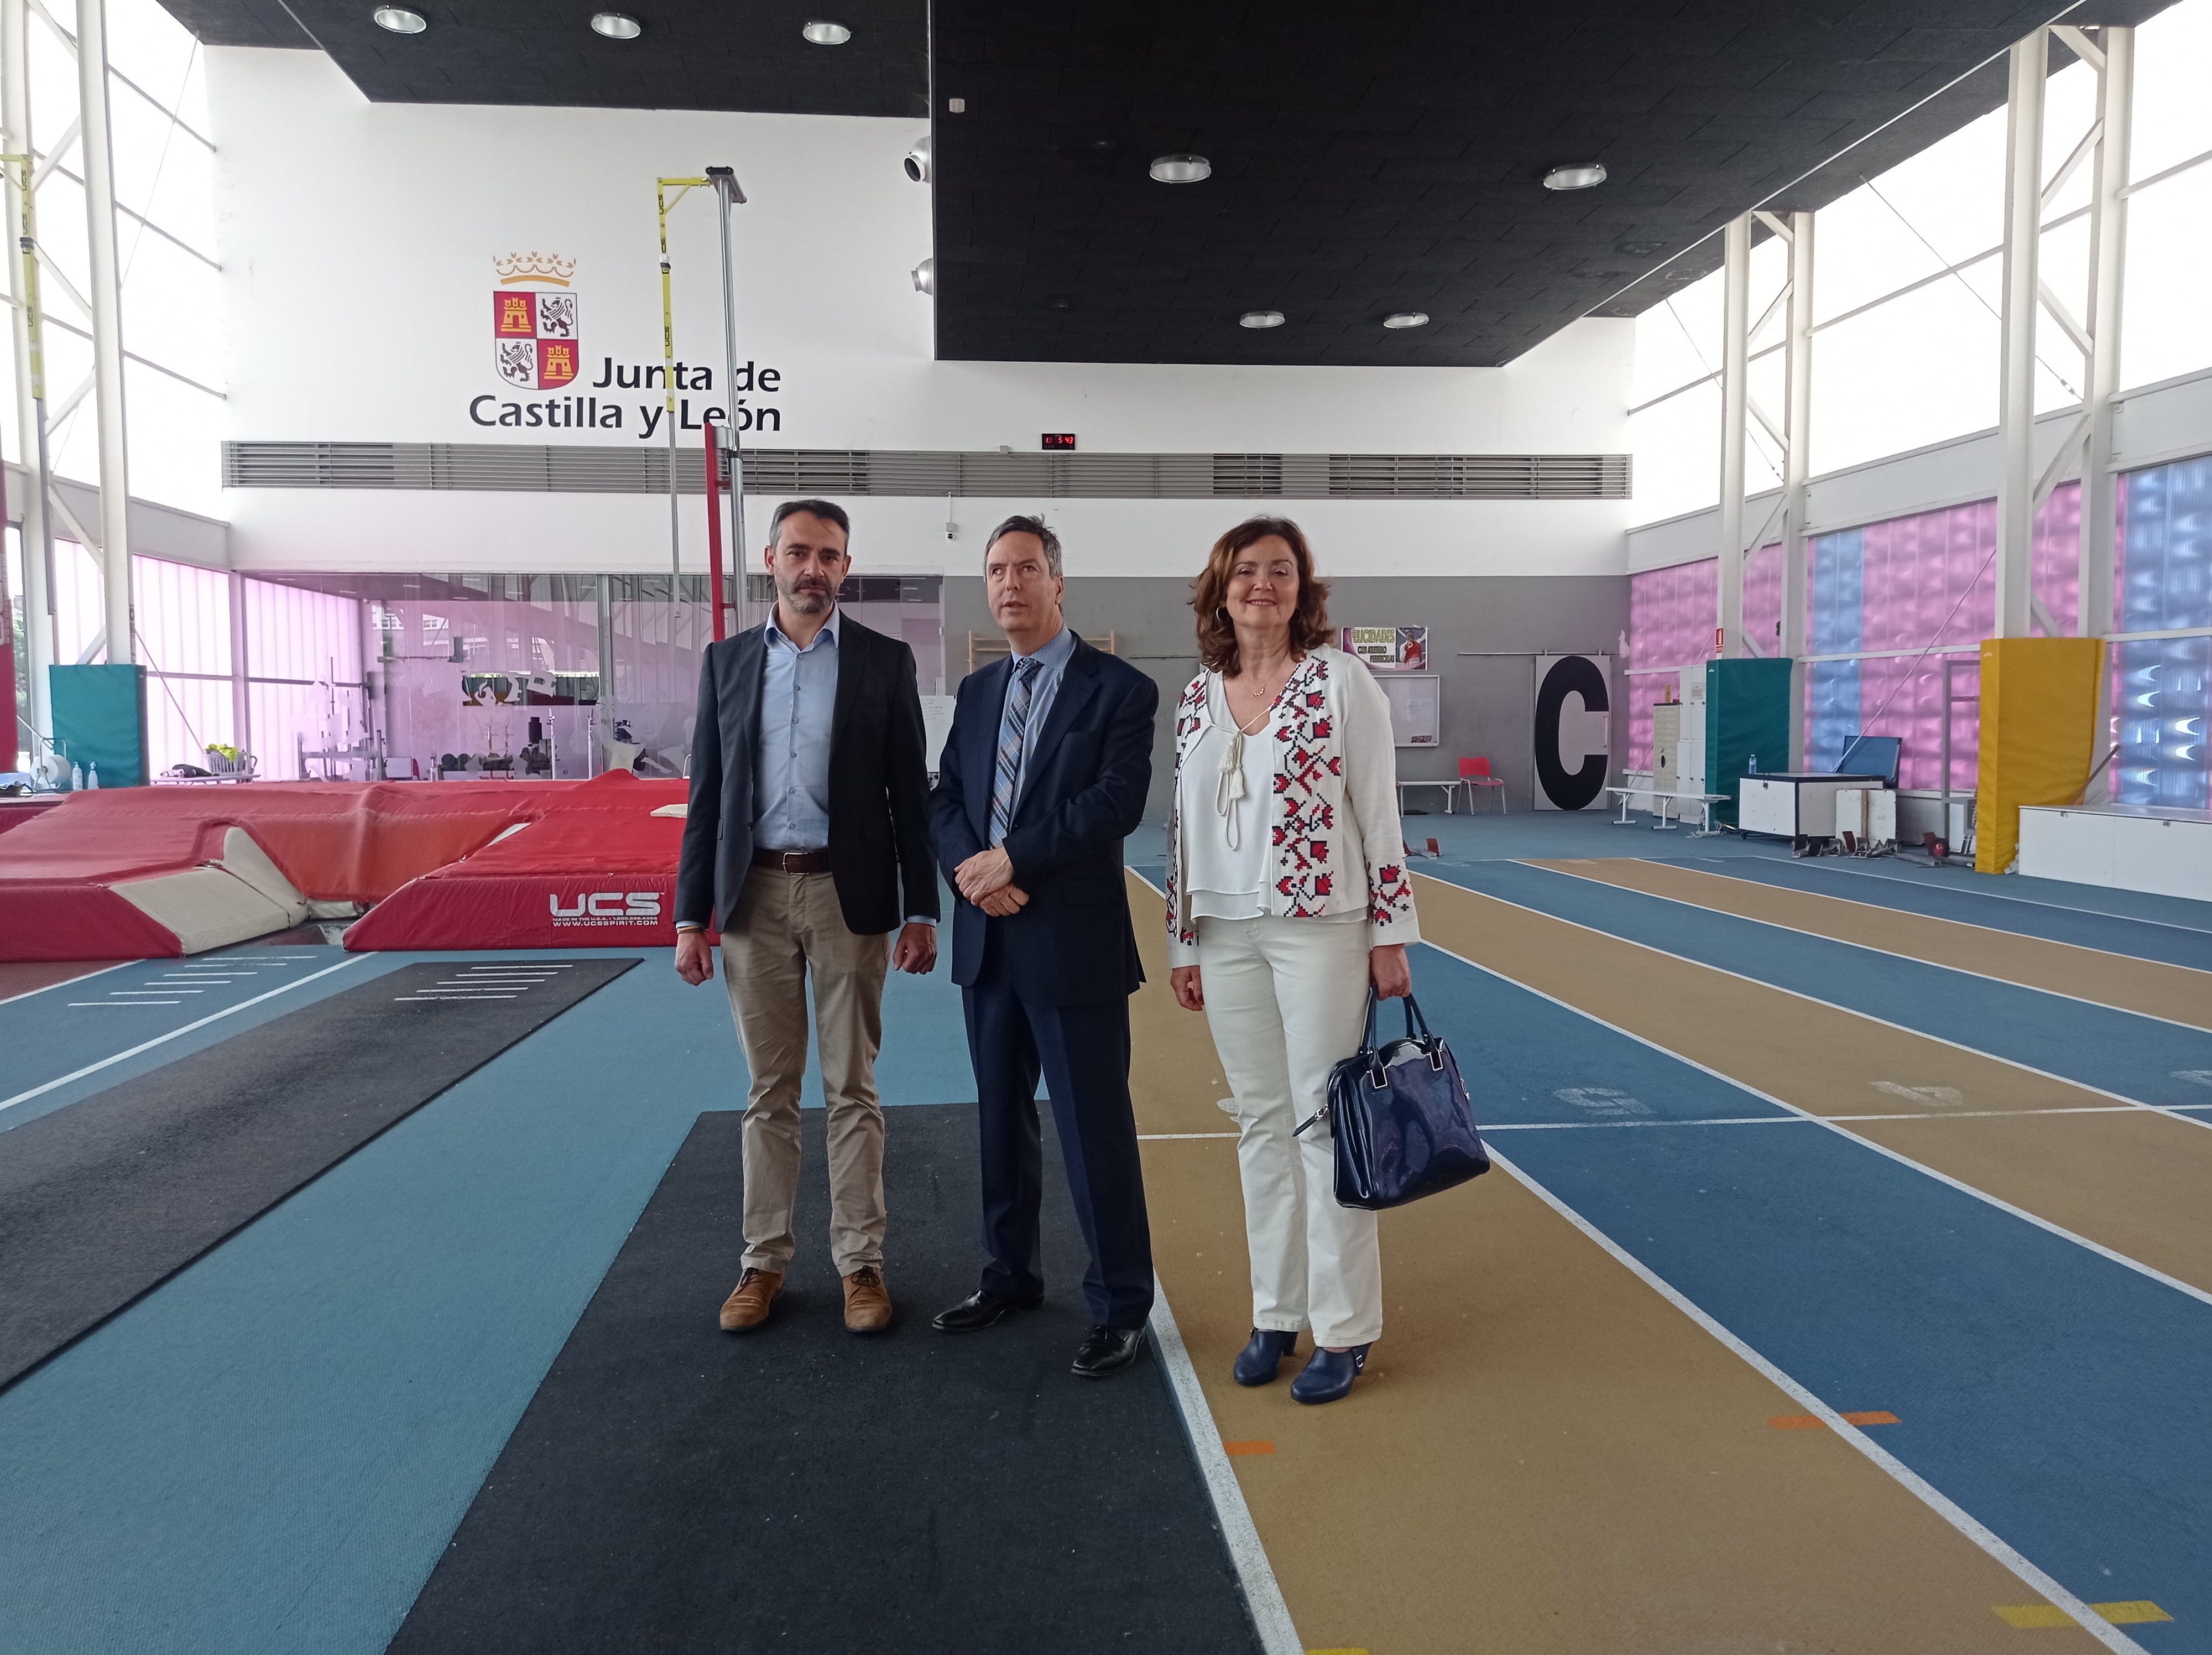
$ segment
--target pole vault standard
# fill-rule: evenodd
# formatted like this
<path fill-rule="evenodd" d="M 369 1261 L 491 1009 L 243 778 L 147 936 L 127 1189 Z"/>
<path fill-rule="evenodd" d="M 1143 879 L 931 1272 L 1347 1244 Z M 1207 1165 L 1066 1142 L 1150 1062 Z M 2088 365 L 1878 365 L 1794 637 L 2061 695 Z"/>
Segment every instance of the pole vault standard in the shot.
<path fill-rule="evenodd" d="M 740 427 L 736 418 L 734 278 L 732 247 L 731 206 L 747 202 L 731 167 L 710 167 L 705 170 L 718 198 L 721 255 L 726 374 L 724 394 L 732 513 L 731 551 L 740 569 L 747 551 L 744 526 L 744 473 Z M 716 636 L 720 636 L 720 611 L 717 609 Z M 719 513 L 718 496 L 711 510 Z"/>
<path fill-rule="evenodd" d="M 709 565 L 709 596 L 713 611 L 712 636 L 717 642 L 726 638 L 725 618 L 726 607 L 725 569 L 720 527 L 719 459 L 716 445 L 716 427 L 713 419 L 703 420 L 708 542 Z"/>
<path fill-rule="evenodd" d="M 659 240 L 661 296 L 663 307 L 665 418 L 668 435 L 668 480 L 672 562 L 672 605 L 680 603 L 680 527 L 678 514 L 678 443 L 672 315 L 672 275 L 667 235 L 667 212 L 693 187 L 708 187 L 708 180 L 702 177 L 663 178 L 656 179 Z M 672 187 L 677 191 L 672 199 L 668 193 Z"/>

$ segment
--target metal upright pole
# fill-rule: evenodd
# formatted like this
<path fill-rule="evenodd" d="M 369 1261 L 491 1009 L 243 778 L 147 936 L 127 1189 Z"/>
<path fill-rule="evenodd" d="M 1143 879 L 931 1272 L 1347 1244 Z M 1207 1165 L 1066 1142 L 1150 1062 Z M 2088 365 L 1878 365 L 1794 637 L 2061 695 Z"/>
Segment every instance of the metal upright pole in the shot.
<path fill-rule="evenodd" d="M 2113 399 L 2119 380 L 2125 253 L 2126 197 L 2130 161 L 2134 30 L 2109 26 L 2098 33 L 2105 59 L 2100 76 L 2100 137 L 2093 164 L 2089 312 L 2093 347 L 2087 361 L 2085 407 L 2087 434 L 2081 490 L 2078 614 L 2080 636 L 2095 637 L 2112 630 L 2118 479 L 2112 470 Z"/>
<path fill-rule="evenodd" d="M 1999 482 L 1994 636 L 2029 636 L 2036 472 L 2033 455 L 2036 341 L 2039 292 L 2039 253 L 2044 97 L 2048 59 L 2046 30 L 2041 27 L 2011 47 L 2002 290 L 1999 432 L 2002 466 Z"/>
<path fill-rule="evenodd" d="M 1723 399 L 1718 549 L 1718 602 L 1719 654 L 1729 658 L 1743 654 L 1742 624 L 1746 444 L 1748 399 L 1749 263 L 1752 218 L 1747 214 L 1729 222 L 1724 232 L 1724 313 L 1723 328 Z"/>
<path fill-rule="evenodd" d="M 52 582 L 52 558 L 44 377 L 35 266 L 34 210 L 27 185 L 34 167 L 29 159 L 3 165 L 6 233 L 13 256 L 7 259 L 9 295 L 15 301 L 12 313 L 15 399 L 21 458 L 27 478 L 21 513 L 29 723 L 42 739 L 52 736 L 47 669 L 55 658 L 55 635 Z M 0 0 L 0 149 L 27 158 L 31 154 L 31 106 L 27 76 L 28 7 L 25 0 Z"/>
<path fill-rule="evenodd" d="M 108 93 L 105 0 L 79 0 L 77 42 L 82 149 L 84 165 L 97 413 L 101 548 L 107 657 L 112 664 L 134 661 L 136 639 L 128 521 L 129 496 L 120 291 Z"/>
<path fill-rule="evenodd" d="M 1814 295 L 1814 214 L 1796 211 L 1790 219 L 1790 296 L 1786 322 L 1786 394 L 1782 603 L 1779 653 L 1792 662 L 1790 768 L 1801 770 L 1804 763 L 1806 610 L 1809 552 L 1808 523 L 1812 392 L 1812 332 Z"/>
<path fill-rule="evenodd" d="M 719 204 L 726 353 L 725 392 L 732 510 L 731 551 L 741 578 L 749 553 L 744 530 L 744 474 L 741 432 L 737 416 L 735 376 L 736 335 L 731 210 L 733 204 L 745 204 L 745 198 L 731 167 L 709 167 L 706 173 L 714 185 Z"/>

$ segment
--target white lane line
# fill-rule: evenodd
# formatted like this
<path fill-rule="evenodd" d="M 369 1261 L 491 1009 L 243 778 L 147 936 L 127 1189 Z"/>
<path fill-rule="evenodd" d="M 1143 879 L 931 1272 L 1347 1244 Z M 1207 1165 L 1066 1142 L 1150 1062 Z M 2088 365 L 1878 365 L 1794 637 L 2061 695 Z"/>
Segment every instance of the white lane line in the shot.
<path fill-rule="evenodd" d="M 1836 1120 L 1814 1113 L 1570 1003 L 1425 938 L 1425 946 L 1625 1037 L 1791 1115 L 1813 1123 L 1861 1147 L 2136 1273 L 2208 1305 L 2212 1305 L 2212 1293 L 2142 1263 L 1847 1129 Z"/>
<path fill-rule="evenodd" d="M 1152 1134 L 1139 1134 L 1139 1141 L 1235 1140 L 1241 1135 L 1236 1132 L 1224 1133 Z"/>
<path fill-rule="evenodd" d="M 422 1003 L 436 1001 L 489 1000 L 511 1000 L 518 996 L 509 994 L 447 994 L 425 993 L 415 995 L 394 997 L 393 1003 Z"/>
<path fill-rule="evenodd" d="M 1716 964 L 1708 960 L 1675 952 L 1548 912 L 1487 891 L 1425 875 L 1446 888 L 1491 901 L 1626 946 L 1638 948 L 1851 1017 L 2065 1085 L 2086 1093 L 2105 1096 L 2120 1104 L 2212 1129 L 2212 1123 L 2194 1119 L 2172 1106 L 2151 1104 L 2072 1077 L 2055 1074 L 2021 1061 L 1893 1021 L 1866 1012 Z"/>
<path fill-rule="evenodd" d="M 358 962 L 360 956 L 355 956 L 206 1016 L 173 1031 L 0 1101 L 0 1112 L 157 1046 Z"/>
<path fill-rule="evenodd" d="M 1206 1482 L 1221 1530 L 1266 1655 L 1303 1655 L 1303 1647 L 1245 1500 L 1158 1275 L 1150 1323 L 1155 1345 L 1168 1375 L 1188 1442 Z"/>
<path fill-rule="evenodd" d="M 2136 1113 L 2133 1105 L 2113 1104 L 2012 1110 L 1953 1110 L 1920 1113 L 1852 1114 L 1816 1117 L 1809 1116 L 1773 1116 L 1753 1117 L 1701 1117 L 1524 1123 L 1478 1123 L 1480 1131 L 1591 1129 L 1620 1128 L 1753 1125 L 1802 1123 L 1816 1118 L 1826 1121 L 1869 1122 L 2029 1117 L 2059 1115 Z"/>
<path fill-rule="evenodd" d="M 168 993 L 196 995 L 205 991 L 198 988 L 178 988 L 171 989 L 150 988 L 143 989 L 117 989 L 110 991 L 111 997 L 118 998 L 128 995 L 138 995 Z"/>
<path fill-rule="evenodd" d="M 0 999 L 0 1006 L 10 1004 L 62 988 L 77 987 L 87 983 L 92 978 L 143 962 L 134 960 L 119 962 L 114 964 Z"/>
<path fill-rule="evenodd" d="M 2004 901 L 2130 922 L 2185 931 L 2198 934 L 2212 935 L 2212 928 L 2148 919 L 2145 917 L 1978 889 L 1957 889 L 1916 879 L 1899 879 L 1862 870 L 1826 866 L 1823 861 L 1792 862 L 1792 866 L 1814 867 L 1825 872 L 1852 877 L 1862 877 L 1916 889 L 1955 890 L 1955 894 Z M 1742 860 L 1705 857 L 1705 861 Z"/>
<path fill-rule="evenodd" d="M 2097 1614 L 2094 1609 L 1901 1461 L 1653 1271 L 1591 1222 L 1518 1167 L 1493 1152 L 1492 1159 L 1531 1192 L 1727 1348 L 1778 1386 L 2027 1586 L 2065 1613 L 2107 1648 L 2125 1655 L 2145 1655 L 2142 1647 Z"/>
<path fill-rule="evenodd" d="M 1721 918 L 1740 920 L 1797 936 L 1811 938 L 1872 953 L 1886 959 L 1899 959 L 2028 992 L 2040 994 L 2100 1009 L 2166 1024 L 2199 1034 L 2212 1034 L 2212 1028 L 2118 1005 L 1980 971 L 1790 924 L 1709 906 L 1687 899 L 1600 879 L 1565 868 L 1544 867 L 1522 859 L 1516 863 L 1537 872 L 1575 879 L 1593 886 L 1646 897 Z M 2077 944 L 2055 942 L 2047 939 L 2032 938 L 2052 946 L 2065 947 L 2114 958 L 2140 959 L 2136 956 L 2116 954 L 2112 951 L 2091 949 Z M 2208 1003 L 2212 1003 L 2212 975 L 2188 966 L 2172 965 L 2167 967 L 2203 977 Z M 1962 928 L 1986 931 L 1991 936 L 2014 937 L 2019 935 L 1987 928 L 1962 925 Z M 1936 916 L 1916 914 L 1910 916 L 1947 926 L 1962 923 Z M 1887 913 L 1910 912 L 1872 904 L 1853 904 Z M 1736 881 L 1772 890 L 1759 881 Z M 1798 891 L 1820 898 L 1821 892 Z M 1823 897 L 1826 900 L 1848 901 L 1844 898 Z"/>
<path fill-rule="evenodd" d="M 520 992 L 537 984 L 534 981 L 514 981 L 495 978 L 438 979 L 438 986 L 491 987 L 511 988 Z"/>
<path fill-rule="evenodd" d="M 178 999 L 161 1000 L 112 1000 L 94 1002 L 66 1002 L 72 1008 L 91 1007 L 129 1007 L 177 1005 L 182 1003 Z"/>

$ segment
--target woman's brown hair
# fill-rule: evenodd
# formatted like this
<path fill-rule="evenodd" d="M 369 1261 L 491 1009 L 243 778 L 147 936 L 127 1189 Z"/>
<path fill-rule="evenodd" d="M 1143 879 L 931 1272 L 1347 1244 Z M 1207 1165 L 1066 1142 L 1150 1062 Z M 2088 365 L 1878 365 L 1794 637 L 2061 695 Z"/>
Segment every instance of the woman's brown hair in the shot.
<path fill-rule="evenodd" d="M 1327 613 L 1328 583 L 1315 577 L 1310 550 L 1300 528 L 1287 518 L 1262 515 L 1247 520 L 1221 537 L 1212 549 L 1206 569 L 1196 581 L 1193 606 L 1197 616 L 1196 633 L 1200 659 L 1206 668 L 1233 677 L 1241 667 L 1235 631 L 1225 612 L 1224 600 L 1233 567 L 1239 554 L 1269 536 L 1282 538 L 1291 550 L 1297 571 L 1298 595 L 1290 624 L 1290 643 L 1302 653 L 1329 642 L 1333 634 Z"/>

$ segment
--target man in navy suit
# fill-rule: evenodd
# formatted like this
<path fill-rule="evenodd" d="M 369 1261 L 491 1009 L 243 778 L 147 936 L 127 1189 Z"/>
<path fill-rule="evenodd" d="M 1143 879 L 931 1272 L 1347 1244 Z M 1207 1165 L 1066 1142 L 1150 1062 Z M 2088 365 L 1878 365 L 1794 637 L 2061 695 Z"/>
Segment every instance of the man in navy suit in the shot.
<path fill-rule="evenodd" d="M 930 807 L 938 857 L 957 895 L 951 952 L 978 1087 L 986 1264 L 978 1292 L 933 1319 L 942 1332 L 976 1331 L 1042 1302 L 1039 1237 L 1042 1161 L 1036 1092 L 1041 1073 L 1048 1086 L 1079 1221 L 1091 1256 L 1083 1287 L 1094 1325 L 1073 1361 L 1076 1375 L 1101 1378 L 1127 1367 L 1139 1353 L 1154 1292 L 1149 1230 L 1127 1077 L 1131 1054 L 1127 998 L 1143 981 L 1123 881 L 1123 840 L 1139 823 L 1148 788 L 1158 687 L 1145 673 L 1087 645 L 1064 624 L 1060 544 L 1041 519 L 1015 515 L 994 530 L 985 552 L 988 599 L 1012 654 L 963 680 Z"/>

